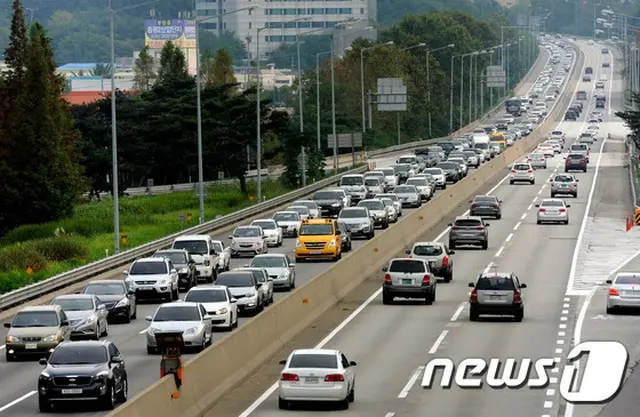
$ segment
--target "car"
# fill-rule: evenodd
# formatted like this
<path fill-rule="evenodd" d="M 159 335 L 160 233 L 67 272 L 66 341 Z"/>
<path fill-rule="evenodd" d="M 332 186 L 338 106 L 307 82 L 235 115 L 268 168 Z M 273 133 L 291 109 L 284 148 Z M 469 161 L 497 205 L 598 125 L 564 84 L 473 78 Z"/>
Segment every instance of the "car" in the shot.
<path fill-rule="evenodd" d="M 220 270 L 222 272 L 230 270 L 231 254 L 231 250 L 223 241 L 219 240 L 212 240 L 212 244 L 213 248 L 217 253 L 219 258 Z"/>
<path fill-rule="evenodd" d="M 389 192 L 391 193 L 377 194 L 372 198 L 377 199 L 388 198 L 392 200 L 397 213 L 398 213 L 398 217 L 402 217 L 402 203 L 396 194 Z"/>
<path fill-rule="evenodd" d="M 96 340 L 103 336 L 107 336 L 109 331 L 108 320 L 108 312 L 105 305 L 94 295 L 86 294 L 68 294 L 55 297 L 50 303 L 52 305 L 57 305 L 61 307 L 67 316 L 71 330 L 70 339 L 90 338 Z"/>
<path fill-rule="evenodd" d="M 202 304 L 193 302 L 180 302 L 178 303 L 165 303 L 159 306 L 153 315 L 146 316 L 144 319 L 150 323 L 145 333 L 146 337 L 146 342 L 147 354 L 151 354 L 160 353 L 155 334 L 162 332 L 181 332 L 185 349 L 194 349 L 200 352 L 212 344 L 212 326 L 211 321 L 212 317 L 208 315 L 206 309 Z M 225 272 L 219 275 L 218 281 L 223 274 L 229 274 L 232 272 Z"/>
<path fill-rule="evenodd" d="M 576 143 L 582 143 L 590 145 L 592 145 L 597 139 L 594 134 L 594 130 L 589 130 L 582 133 L 581 134 L 578 138 L 578 142 Z"/>
<path fill-rule="evenodd" d="M 397 164 L 393 166 L 395 172 L 398 177 L 398 184 L 401 184 L 405 182 L 407 178 L 415 174 L 415 170 L 412 168 L 410 164 Z"/>
<path fill-rule="evenodd" d="M 527 157 L 528 161 L 532 167 L 533 169 L 539 168 L 546 169 L 547 167 L 547 159 L 543 153 L 536 151 L 537 152 L 533 152 Z"/>
<path fill-rule="evenodd" d="M 463 155 L 465 159 L 467 166 L 472 166 L 470 167 L 478 168 L 480 165 L 480 160 L 477 155 L 475 151 L 469 150 L 463 152 Z"/>
<path fill-rule="evenodd" d="M 228 288 L 233 297 L 237 299 L 237 306 L 239 315 L 249 313 L 254 315 L 263 311 L 266 301 L 264 289 L 251 271 L 234 269 L 221 274 L 216 282 L 217 285 L 223 285 Z"/>
<path fill-rule="evenodd" d="M 444 244 L 440 242 L 435 241 L 431 242 L 415 242 L 411 248 L 406 250 L 405 253 L 409 257 L 413 259 L 420 259 L 429 263 L 430 271 L 435 275 L 442 278 L 447 283 L 453 280 L 453 272 L 454 262 L 452 257 L 455 253 L 455 251 L 450 249 Z"/>
<path fill-rule="evenodd" d="M 312 200 L 297 200 L 291 205 L 296 206 L 304 206 L 308 208 L 309 212 L 309 218 L 317 218 L 321 217 L 320 209 L 316 202 Z"/>
<path fill-rule="evenodd" d="M 545 145 L 551 146 L 553 148 L 554 154 L 559 154 L 562 152 L 563 148 L 563 147 L 560 141 L 554 140 L 547 140 L 545 143 Z"/>
<path fill-rule="evenodd" d="M 435 168 L 440 168 L 445 173 L 446 181 L 448 182 L 457 183 L 461 178 L 460 174 L 459 165 L 454 162 L 444 161 L 437 164 Z"/>
<path fill-rule="evenodd" d="M 357 362 L 348 360 L 342 351 L 326 349 L 297 349 L 292 352 L 287 359 L 279 362 L 283 367 L 278 384 L 278 409 L 289 409 L 293 402 L 320 401 L 337 402 L 340 409 L 348 409 L 350 403 L 355 402 L 355 392 L 356 376 L 355 369 Z"/>
<path fill-rule="evenodd" d="M 234 230 L 228 237 L 231 241 L 230 245 L 231 249 L 231 256 L 235 258 L 248 255 L 252 256 L 268 252 L 267 237 L 260 226 L 237 226 Z"/>
<path fill-rule="evenodd" d="M 268 306 L 269 304 L 273 303 L 274 299 L 274 290 L 273 281 L 265 268 L 257 267 L 250 267 L 249 265 L 245 265 L 245 267 L 235 268 L 234 271 L 247 271 L 252 272 L 256 280 L 260 287 L 262 293 L 263 303 L 264 306 Z"/>
<path fill-rule="evenodd" d="M 126 324 L 137 318 L 137 301 L 135 295 L 135 291 L 131 289 L 126 281 L 118 280 L 96 280 L 88 283 L 81 292 L 83 294 L 96 295 L 104 305 L 107 310 L 109 320 L 123 319 Z"/>
<path fill-rule="evenodd" d="M 542 153 L 546 158 L 551 158 L 556 155 L 555 154 L 556 152 L 553 146 L 552 146 L 548 144 L 544 143 L 539 145 L 538 146 L 535 151 L 536 152 Z"/>
<path fill-rule="evenodd" d="M 592 79 L 590 75 L 586 74 L 584 76 L 583 74 L 582 81 L 585 82 L 591 82 Z"/>
<path fill-rule="evenodd" d="M 336 219 L 314 219 L 303 221 L 300 227 L 294 251 L 297 262 L 302 262 L 313 259 L 329 259 L 335 262 L 339 261 L 342 257 L 342 241 L 340 229 Z M 386 217 L 386 211 L 383 215 Z"/>
<path fill-rule="evenodd" d="M 450 162 L 457 163 L 460 167 L 461 177 L 465 177 L 468 173 L 468 167 L 466 164 L 466 159 L 463 155 L 459 157 L 449 157 L 446 162 Z"/>
<path fill-rule="evenodd" d="M 211 324 L 213 328 L 220 328 L 229 331 L 238 326 L 238 313 L 237 300 L 226 286 L 219 285 L 191 288 L 184 297 L 184 302 L 199 303 L 204 307 L 211 319 Z"/>
<path fill-rule="evenodd" d="M 539 225 L 543 223 L 562 223 L 568 226 L 569 218 L 568 208 L 570 208 L 570 204 L 566 204 L 564 200 L 555 198 L 547 198 L 549 199 L 544 199 L 540 202 L 534 205 L 538 208 L 537 215 L 537 224 Z"/>
<path fill-rule="evenodd" d="M 301 220 L 306 220 L 310 218 L 310 214 L 309 209 L 305 206 L 289 206 L 283 211 L 288 211 L 297 212 L 299 215 Z"/>
<path fill-rule="evenodd" d="M 396 210 L 393 200 L 389 198 L 379 198 L 377 199 L 383 202 L 388 213 L 388 219 L 390 223 L 396 223 L 398 220 L 398 213 Z"/>
<path fill-rule="evenodd" d="M 398 158 L 395 162 L 396 164 L 403 165 L 410 165 L 411 167 L 414 171 L 418 171 L 419 169 L 419 163 L 416 155 L 413 155 L 409 154 L 407 155 L 403 155 Z"/>
<path fill-rule="evenodd" d="M 352 237 L 365 237 L 369 239 L 373 238 L 375 234 L 374 229 L 375 226 L 373 218 L 367 207 L 351 207 L 349 208 L 344 208 L 338 216 L 338 222 L 343 223 L 350 232 Z"/>
<path fill-rule="evenodd" d="M 586 154 L 580 153 L 571 153 L 567 155 L 565 161 L 565 165 L 564 172 L 567 173 L 571 171 L 575 171 L 577 170 L 587 173 L 587 168 L 588 160 L 585 155 Z"/>
<path fill-rule="evenodd" d="M 297 237 L 299 228 L 302 221 L 298 212 L 294 211 L 278 211 L 273 214 L 272 218 L 277 224 L 281 229 L 284 237 Z"/>
<path fill-rule="evenodd" d="M 384 175 L 385 189 L 391 189 L 397 185 L 398 185 L 399 180 L 397 175 L 394 169 L 390 167 L 389 167 L 379 169 Z"/>
<path fill-rule="evenodd" d="M 501 219 L 502 215 L 501 209 L 502 205 L 502 200 L 499 200 L 496 196 L 490 195 L 477 195 L 469 202 L 471 203 L 470 212 L 470 216 L 487 217 L 493 217 L 497 219 Z"/>
<path fill-rule="evenodd" d="M 356 202 L 368 197 L 368 191 L 364 183 L 364 175 L 360 174 L 349 174 L 341 177 L 339 184 L 338 184 L 340 188 L 344 189 L 351 197 L 352 201 Z"/>
<path fill-rule="evenodd" d="M 550 195 L 552 199 L 557 195 L 571 195 L 576 199 L 578 195 L 578 184 L 579 180 L 574 175 L 566 174 L 558 174 L 549 180 L 550 184 Z"/>
<path fill-rule="evenodd" d="M 566 136 L 564 132 L 559 130 L 553 130 L 549 135 L 549 139 L 556 140 L 561 140 L 563 144 L 566 137 Z"/>
<path fill-rule="evenodd" d="M 137 299 L 164 299 L 168 301 L 173 301 L 179 298 L 178 272 L 169 259 L 149 257 L 135 260 L 129 270 L 122 271 L 126 276 L 125 280 L 134 291 Z"/>
<path fill-rule="evenodd" d="M 620 272 L 612 279 L 605 282 L 610 285 L 608 292 L 606 308 L 606 314 L 613 314 L 625 309 L 635 309 L 640 307 L 640 273 L 636 272 Z"/>
<path fill-rule="evenodd" d="M 602 67 L 605 68 L 609 68 L 610 66 L 610 62 L 606 62 L 606 61 L 602 63 Z"/>
<path fill-rule="evenodd" d="M 382 179 L 378 177 L 365 177 L 365 186 L 367 190 L 367 198 L 376 194 L 382 193 L 386 191 L 385 189 L 384 178 Z"/>
<path fill-rule="evenodd" d="M 597 81 L 595 85 L 595 88 L 598 89 L 603 89 L 605 88 L 605 84 L 604 81 Z"/>
<path fill-rule="evenodd" d="M 577 121 L 578 115 L 574 110 L 570 109 L 566 111 L 564 119 L 566 121 Z"/>
<path fill-rule="evenodd" d="M 360 201 L 356 207 L 363 207 L 367 208 L 370 214 L 374 221 L 374 225 L 380 227 L 384 229 L 388 228 L 389 224 L 389 216 L 388 211 L 384 204 L 381 200 L 373 199 L 367 199 L 367 200 Z"/>
<path fill-rule="evenodd" d="M 393 188 L 393 194 L 397 195 L 403 206 L 416 208 L 420 207 L 422 203 L 422 199 L 419 191 L 416 186 L 412 185 L 401 185 Z"/>
<path fill-rule="evenodd" d="M 441 168 L 437 167 L 431 167 L 426 169 L 422 172 L 430 175 L 434 178 L 436 182 L 436 186 L 441 189 L 447 189 L 447 180 L 445 171 Z M 479 151 L 482 155 L 482 150 L 474 150 L 474 152 Z"/>
<path fill-rule="evenodd" d="M 421 201 L 429 201 L 432 194 L 432 190 L 428 180 L 426 178 L 412 177 L 406 180 L 404 185 L 408 186 L 412 185 L 416 187 L 420 195 Z"/>
<path fill-rule="evenodd" d="M 528 182 L 532 185 L 536 184 L 535 183 L 535 172 L 530 162 L 518 162 L 513 165 L 510 174 L 510 184 L 514 184 L 517 182 Z"/>
<path fill-rule="evenodd" d="M 351 232 L 347 228 L 345 224 L 339 221 L 338 220 L 337 224 L 341 234 L 342 241 L 341 246 L 342 252 L 348 252 L 352 250 L 352 236 Z"/>
<path fill-rule="evenodd" d="M 527 288 L 526 283 L 521 283 L 518 277 L 513 273 L 493 271 L 488 271 L 480 273 L 475 282 L 469 283 L 469 287 L 472 288 L 469 298 L 469 315 L 470 321 L 476 321 L 483 315 L 506 315 L 513 316 L 516 322 L 522 322 L 524 315 L 524 298 L 522 290 Z"/>
<path fill-rule="evenodd" d="M 62 308 L 57 305 L 41 305 L 37 306 L 28 306 L 20 309 L 11 322 L 5 322 L 4 327 L 8 329 L 5 339 L 5 356 L 7 363 L 22 357 L 31 357 L 36 356 L 40 358 L 51 353 L 62 341 L 70 339 L 71 329 L 69 321 Z"/>
<path fill-rule="evenodd" d="M 278 247 L 283 245 L 283 233 L 282 229 L 274 219 L 258 219 L 251 222 L 249 226 L 256 226 L 260 227 L 266 236 L 266 242 L 268 246 Z M 307 207 L 303 206 L 296 206 L 299 207 L 304 207 L 307 212 L 309 212 Z"/>
<path fill-rule="evenodd" d="M 184 235 L 176 238 L 173 243 L 172 249 L 185 249 L 191 256 L 195 262 L 198 279 L 202 279 L 209 283 L 213 283 L 217 277 L 217 273 L 222 270 L 220 258 L 214 247 L 213 240 L 209 235 L 204 234 L 202 235 Z"/>
<path fill-rule="evenodd" d="M 474 216 L 461 216 L 456 218 L 453 222 L 449 224 L 450 229 L 448 238 L 449 242 L 449 248 L 454 249 L 461 245 L 480 245 L 484 251 L 488 249 L 488 227 L 491 226 L 480 217 Z"/>
<path fill-rule="evenodd" d="M 601 53 L 604 54 L 609 54 L 609 52 L 608 48 L 602 48 Z"/>
<path fill-rule="evenodd" d="M 124 359 L 120 351 L 112 341 L 89 341 L 63 342 L 56 347 L 48 359 L 40 359 L 40 365 L 44 367 L 40 372 L 37 383 L 38 405 L 40 412 L 50 412 L 52 405 L 67 404 L 71 401 L 89 401 L 95 403 L 102 409 L 113 410 L 117 402 L 124 403 L 128 397 L 128 377 Z"/>
<path fill-rule="evenodd" d="M 195 262 L 189 253 L 184 249 L 169 249 L 167 250 L 162 250 L 156 251 L 153 255 L 153 257 L 157 257 L 166 258 L 170 260 L 172 264 L 178 272 L 178 285 L 179 289 L 183 289 L 188 291 L 191 287 L 197 286 L 197 271 L 195 266 Z"/>
<path fill-rule="evenodd" d="M 318 191 L 313 195 L 312 200 L 315 201 L 321 210 L 321 216 L 337 216 L 342 209 L 342 208 L 350 206 L 345 203 L 343 196 L 340 192 L 331 190 L 322 190 Z"/>
<path fill-rule="evenodd" d="M 278 288 L 282 288 L 288 291 L 295 288 L 296 282 L 295 264 L 291 262 L 286 254 L 268 254 L 258 255 L 252 259 L 249 265 L 251 267 L 257 267 L 266 269 L 269 276 L 273 281 L 274 289 Z"/>
<path fill-rule="evenodd" d="M 576 100 L 585 100 L 587 99 L 587 95 L 586 91 L 578 91 L 576 94 Z"/>
<path fill-rule="evenodd" d="M 386 174 L 381 170 L 374 170 L 368 171 L 364 173 L 365 182 L 365 186 L 369 187 L 366 183 L 367 178 L 375 178 L 379 179 L 383 190 L 382 192 L 386 192 L 387 187 L 386 180 Z M 418 167 L 419 165 L 418 171 L 424 167 L 424 159 L 419 155 L 415 157 L 418 159 Z M 375 191 L 373 194 L 369 194 L 371 195 L 375 194 Z"/>
<path fill-rule="evenodd" d="M 419 298 L 424 300 L 424 304 L 431 305 L 436 299 L 436 293 L 437 279 L 431 272 L 428 262 L 422 259 L 404 258 L 394 258 L 389 261 L 387 265 L 381 269 L 385 273 L 384 277 L 382 297 L 383 304 L 387 305 L 392 304 L 396 297 L 413 299 Z"/>
<path fill-rule="evenodd" d="M 343 189 L 339 188 L 330 188 L 325 191 L 331 192 L 335 192 L 343 204 L 344 207 L 348 207 L 352 205 L 353 204 L 350 196 Z"/>
<path fill-rule="evenodd" d="M 569 151 L 570 154 L 582 154 L 586 160 L 587 165 L 589 162 L 590 152 L 590 148 L 589 144 L 581 142 L 578 142 L 571 144 Z"/>

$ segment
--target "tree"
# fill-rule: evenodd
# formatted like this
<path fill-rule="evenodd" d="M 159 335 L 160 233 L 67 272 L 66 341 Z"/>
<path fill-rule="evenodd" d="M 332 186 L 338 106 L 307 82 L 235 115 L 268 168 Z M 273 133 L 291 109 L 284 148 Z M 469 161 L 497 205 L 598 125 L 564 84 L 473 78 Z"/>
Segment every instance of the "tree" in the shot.
<path fill-rule="evenodd" d="M 139 54 L 134 63 L 134 88 L 141 91 L 148 91 L 151 87 L 156 77 L 153 58 L 149 52 L 149 47 L 147 46 L 141 49 Z"/>
<path fill-rule="evenodd" d="M 22 79 L 26 70 L 27 49 L 28 39 L 26 26 L 24 12 L 21 0 L 13 0 L 12 4 L 13 14 L 11 22 L 11 27 L 9 39 L 9 46 L 6 50 L 4 60 L 9 69 L 9 72 L 7 77 L 10 83 L 13 81 L 19 83 Z"/>
<path fill-rule="evenodd" d="M 244 42 L 237 37 L 233 32 L 225 31 L 219 36 L 208 30 L 200 30 L 200 44 L 201 50 L 207 50 L 216 51 L 220 49 L 226 49 L 235 61 L 240 61 L 247 58 L 247 51 Z"/>
<path fill-rule="evenodd" d="M 215 57 L 210 49 L 206 49 L 201 58 L 200 65 L 200 72 L 201 80 L 205 88 L 209 88 L 215 86 Z"/>
<path fill-rule="evenodd" d="M 98 63 L 92 71 L 91 70 L 91 75 L 94 76 L 105 77 L 103 78 L 111 77 L 112 67 L 111 69 L 111 64 L 106 64 Z"/>
<path fill-rule="evenodd" d="M 216 54 L 213 70 L 213 77 L 214 75 L 213 84 L 215 86 L 235 84 L 238 83 L 234 76 L 233 68 L 233 64 L 231 55 L 224 49 L 219 49 Z"/>
<path fill-rule="evenodd" d="M 173 83 L 182 81 L 189 78 L 188 68 L 185 56 L 181 49 L 177 48 L 171 41 L 168 41 L 161 50 L 160 63 L 160 67 L 157 79 L 159 83 L 169 85 Z"/>

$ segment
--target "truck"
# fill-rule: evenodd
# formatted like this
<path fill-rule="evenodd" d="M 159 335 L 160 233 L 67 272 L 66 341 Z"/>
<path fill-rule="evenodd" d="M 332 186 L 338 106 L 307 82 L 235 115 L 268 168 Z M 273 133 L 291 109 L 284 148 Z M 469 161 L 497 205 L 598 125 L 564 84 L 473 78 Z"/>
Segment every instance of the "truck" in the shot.
<path fill-rule="evenodd" d="M 522 100 L 517 97 L 513 97 L 508 99 L 505 101 L 505 108 L 506 112 L 516 117 L 517 117 L 521 116 L 522 110 Z"/>

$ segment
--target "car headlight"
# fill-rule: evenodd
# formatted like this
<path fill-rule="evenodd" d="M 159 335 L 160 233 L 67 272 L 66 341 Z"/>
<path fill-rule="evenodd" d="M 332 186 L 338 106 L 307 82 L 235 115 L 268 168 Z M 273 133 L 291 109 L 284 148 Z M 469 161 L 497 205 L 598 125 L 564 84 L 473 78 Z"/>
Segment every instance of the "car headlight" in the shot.
<path fill-rule="evenodd" d="M 359 224 L 360 229 L 361 228 L 365 228 L 369 227 L 370 224 L 368 223 L 363 223 Z"/>
<path fill-rule="evenodd" d="M 184 267 L 185 268 L 181 268 L 178 272 L 180 274 L 187 274 L 188 272 L 188 268 Z"/>
<path fill-rule="evenodd" d="M 156 333 L 161 331 L 161 330 L 156 328 L 150 327 L 149 327 L 147 331 L 148 333 L 148 334 L 152 335 Z"/>
<path fill-rule="evenodd" d="M 257 294 L 254 292 L 248 292 L 247 294 L 246 292 L 246 297 L 247 297 L 251 298 L 255 296 Z"/>
<path fill-rule="evenodd" d="M 81 323 L 82 324 L 87 324 L 94 323 L 96 320 L 97 322 L 97 316 L 94 314 L 92 314 L 84 319 Z"/>
<path fill-rule="evenodd" d="M 220 309 L 215 312 L 217 314 L 215 315 L 220 315 L 225 314 L 229 311 L 228 310 L 226 307 L 224 307 Z"/>
<path fill-rule="evenodd" d="M 5 340 L 5 343 L 20 343 L 21 341 L 22 340 L 18 337 L 12 336 L 7 336 Z"/>
<path fill-rule="evenodd" d="M 297 239 L 296 242 L 296 248 L 302 248 L 303 246 L 299 239 Z"/>
<path fill-rule="evenodd" d="M 332 206 L 335 207 L 339 207 L 340 205 L 340 203 L 333 203 Z"/>
<path fill-rule="evenodd" d="M 280 279 L 284 279 L 288 278 L 289 274 L 289 271 L 284 271 L 280 273 L 278 278 Z"/>
<path fill-rule="evenodd" d="M 336 240 L 334 239 L 330 241 L 329 247 L 331 248 L 335 247 L 336 243 Z"/>
<path fill-rule="evenodd" d="M 129 304 L 129 300 L 126 298 L 124 298 L 117 303 L 115 307 L 121 307 L 128 306 Z"/>
<path fill-rule="evenodd" d="M 259 240 L 261 241 L 258 241 L 254 242 L 254 246 L 259 247 L 261 247 L 263 245 L 263 241 Z"/>
<path fill-rule="evenodd" d="M 105 379 L 109 377 L 109 371 L 102 371 L 98 373 L 94 376 L 94 379 Z"/>
<path fill-rule="evenodd" d="M 159 281 L 158 284 L 162 286 L 165 285 L 169 285 L 170 281 L 171 280 L 165 279 L 163 279 Z"/>
<path fill-rule="evenodd" d="M 43 342 L 47 342 L 48 343 L 53 342 L 57 342 L 61 340 L 61 336 L 57 334 L 51 334 L 53 335 L 49 335 L 43 338 Z"/>
<path fill-rule="evenodd" d="M 182 333 L 185 335 L 189 335 L 196 334 L 198 330 L 198 327 L 194 327 L 187 329 Z"/>
<path fill-rule="evenodd" d="M 51 379 L 51 376 L 46 372 L 44 371 L 40 373 L 39 378 L 39 379 L 43 380 L 47 380 Z"/>

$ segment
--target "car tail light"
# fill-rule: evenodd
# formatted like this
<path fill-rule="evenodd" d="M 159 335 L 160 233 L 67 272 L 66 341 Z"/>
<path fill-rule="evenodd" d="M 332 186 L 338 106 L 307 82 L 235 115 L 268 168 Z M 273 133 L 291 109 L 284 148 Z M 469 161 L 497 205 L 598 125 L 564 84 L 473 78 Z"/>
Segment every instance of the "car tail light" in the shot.
<path fill-rule="evenodd" d="M 453 230 L 458 230 L 461 228 L 457 226 L 453 226 L 452 229 Z"/>
<path fill-rule="evenodd" d="M 430 283 L 431 278 L 430 274 L 425 274 L 422 281 L 423 285 L 429 285 Z"/>
<path fill-rule="evenodd" d="M 546 208 L 541 208 L 540 207 L 539 212 L 546 212 Z"/>
<path fill-rule="evenodd" d="M 586 159 L 583 159 L 579 162 L 583 163 L 586 163 Z"/>
<path fill-rule="evenodd" d="M 471 292 L 470 297 L 470 302 L 477 302 L 478 300 L 478 294 L 476 290 L 475 289 Z"/>
<path fill-rule="evenodd" d="M 532 174 L 533 172 L 533 170 L 528 170 L 527 172 L 528 174 Z"/>
<path fill-rule="evenodd" d="M 327 382 L 344 382 L 344 376 L 341 374 L 328 374 L 330 375 L 326 375 L 324 381 Z"/>
<path fill-rule="evenodd" d="M 384 279 L 385 283 L 390 283 L 392 282 L 391 275 L 389 274 L 385 274 L 385 275 Z"/>
<path fill-rule="evenodd" d="M 474 229 L 478 230 L 483 230 L 486 228 L 483 226 L 479 226 Z"/>
<path fill-rule="evenodd" d="M 516 290 L 515 292 L 514 290 L 513 303 L 516 304 L 520 304 L 522 301 L 520 292 Z"/>
<path fill-rule="evenodd" d="M 409 255 L 406 257 L 411 259 L 412 257 L 412 255 Z"/>
<path fill-rule="evenodd" d="M 473 208 L 477 206 L 476 204 L 471 204 L 471 208 Z"/>
<path fill-rule="evenodd" d="M 516 174 L 518 172 L 515 170 L 511 170 L 512 175 L 513 174 Z"/>
<path fill-rule="evenodd" d="M 561 208 L 560 210 L 559 208 L 559 212 L 563 212 L 562 213 L 566 212 L 566 209 L 565 208 Z"/>
<path fill-rule="evenodd" d="M 291 382 L 295 381 L 299 381 L 299 378 L 297 374 L 288 373 L 285 373 L 281 374 L 281 381 L 287 381 Z"/>
<path fill-rule="evenodd" d="M 577 183 L 575 182 L 572 183 L 573 186 L 577 186 Z"/>
<path fill-rule="evenodd" d="M 444 256 L 442 262 L 442 266 L 444 267 L 448 266 L 449 262 L 449 260 L 447 256 Z"/>
<path fill-rule="evenodd" d="M 619 296 L 619 294 L 618 290 L 614 288 L 610 288 L 609 291 L 609 295 L 614 296 Z"/>

